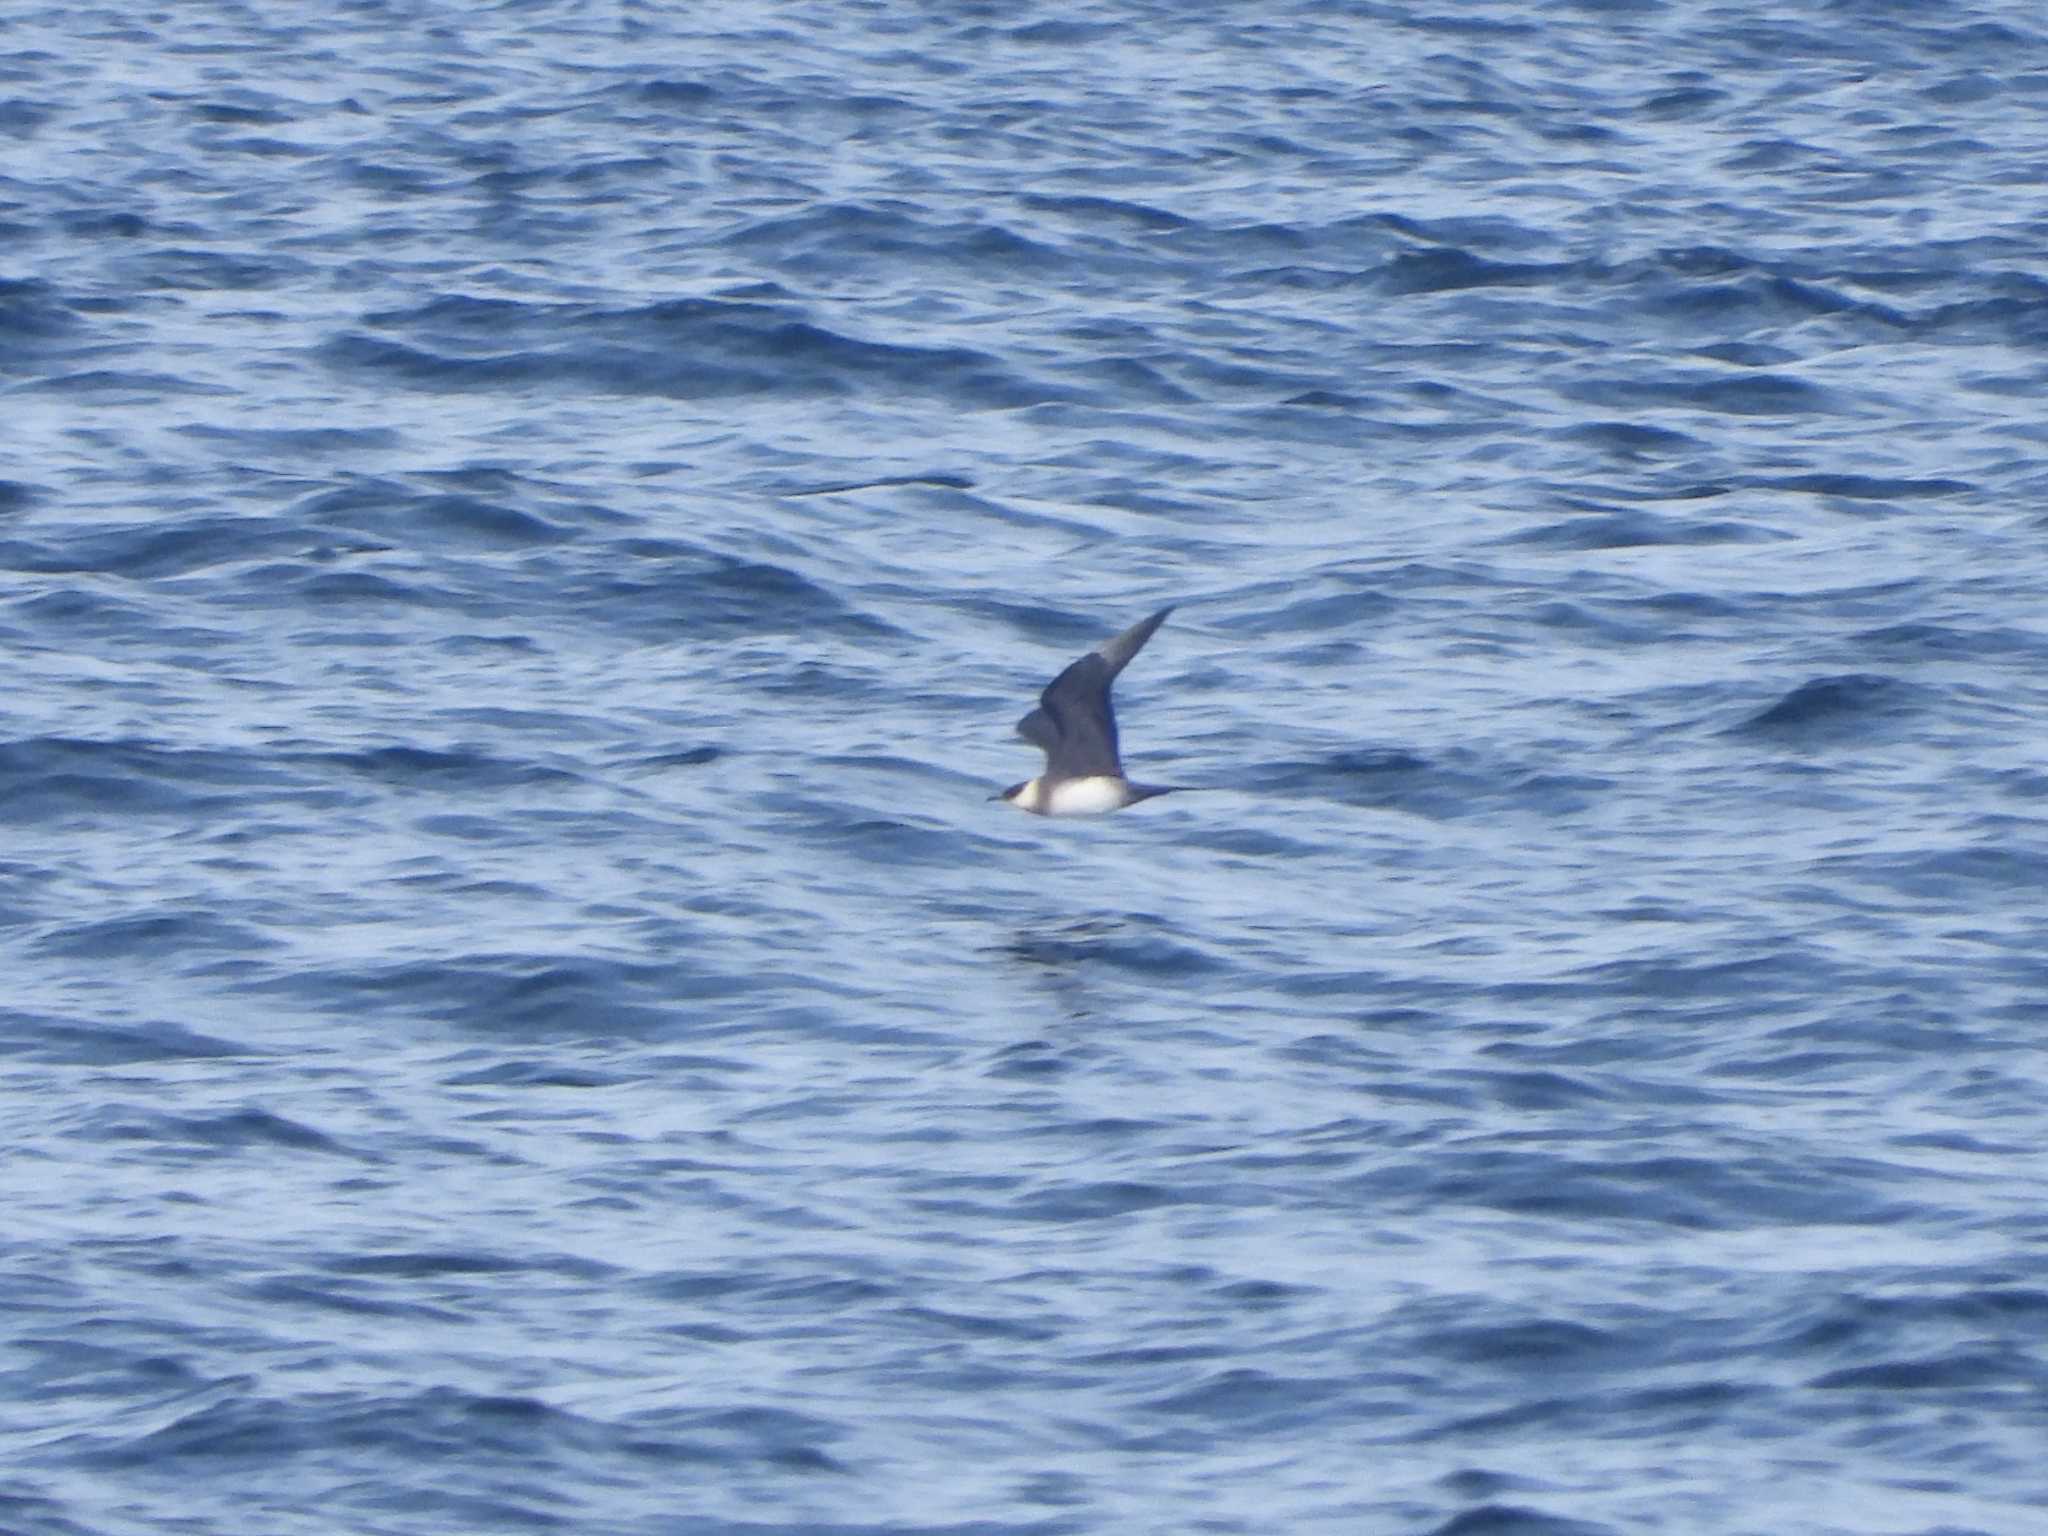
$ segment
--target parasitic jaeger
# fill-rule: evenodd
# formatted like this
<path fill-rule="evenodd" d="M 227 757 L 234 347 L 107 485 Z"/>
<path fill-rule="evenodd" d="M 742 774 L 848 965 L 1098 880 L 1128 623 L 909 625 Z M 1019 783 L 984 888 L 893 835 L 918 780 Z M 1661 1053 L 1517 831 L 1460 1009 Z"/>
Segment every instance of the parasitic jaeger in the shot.
<path fill-rule="evenodd" d="M 1110 691 L 1114 680 L 1174 609 L 1169 605 L 1069 665 L 1043 691 L 1039 705 L 1019 721 L 1016 733 L 1045 752 L 1047 765 L 1040 775 L 1006 789 L 998 797 L 1026 811 L 1045 816 L 1103 814 L 1185 787 L 1141 785 L 1124 776 Z"/>

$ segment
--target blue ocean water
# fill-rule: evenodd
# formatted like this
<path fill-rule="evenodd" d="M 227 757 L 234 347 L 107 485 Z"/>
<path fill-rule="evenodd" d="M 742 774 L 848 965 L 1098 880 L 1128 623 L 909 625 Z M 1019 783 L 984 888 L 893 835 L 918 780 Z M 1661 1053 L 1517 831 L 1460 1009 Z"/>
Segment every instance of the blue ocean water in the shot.
<path fill-rule="evenodd" d="M 2013 1536 L 2048 1523 L 2048 321 L 2048 23 L 2037 4 L 1446 3 L 763 5 L 284 3 L 11 9 L 0 21 L 0 1213 L 0 1529 L 14 1536 L 572 1531 L 582 1536 L 1088 1536 L 1107 1532 Z M 986 799 L 1038 766 L 1012 725 L 1067 660 L 1166 602 L 1183 605 L 1119 684 L 1135 773 L 1209 788 L 1094 821 L 1045 822 Z"/>

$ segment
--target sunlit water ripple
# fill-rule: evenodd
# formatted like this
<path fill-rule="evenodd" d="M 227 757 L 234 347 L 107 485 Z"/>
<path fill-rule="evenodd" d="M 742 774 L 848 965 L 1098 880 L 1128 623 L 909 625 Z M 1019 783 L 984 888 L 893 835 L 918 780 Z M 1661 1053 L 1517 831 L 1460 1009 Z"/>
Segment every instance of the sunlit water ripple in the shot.
<path fill-rule="evenodd" d="M 521 4 L 19 9 L 2 22 L 0 901 L 7 1225 L 0 1237 L 0 1529 L 25 1536 L 573 1531 L 582 1536 L 1331 1533 L 2015 1536 L 2048 1509 L 2048 735 L 2047 28 L 2036 5 L 1410 4 L 669 7 Z M 1119 685 L 1133 770 L 1208 789 L 1080 824 L 1023 817 L 986 797 L 1036 767 L 1012 724 L 1066 660 L 1164 603 L 1183 605 Z"/>

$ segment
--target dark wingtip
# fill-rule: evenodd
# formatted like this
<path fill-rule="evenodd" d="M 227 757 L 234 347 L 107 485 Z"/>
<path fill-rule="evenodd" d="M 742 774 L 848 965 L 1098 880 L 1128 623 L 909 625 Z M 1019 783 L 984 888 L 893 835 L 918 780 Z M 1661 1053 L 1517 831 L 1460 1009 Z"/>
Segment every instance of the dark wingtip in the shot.
<path fill-rule="evenodd" d="M 1110 678 L 1114 678 L 1143 647 L 1166 618 L 1176 610 L 1177 603 L 1164 607 L 1099 647 L 1098 652 L 1108 665 Z"/>

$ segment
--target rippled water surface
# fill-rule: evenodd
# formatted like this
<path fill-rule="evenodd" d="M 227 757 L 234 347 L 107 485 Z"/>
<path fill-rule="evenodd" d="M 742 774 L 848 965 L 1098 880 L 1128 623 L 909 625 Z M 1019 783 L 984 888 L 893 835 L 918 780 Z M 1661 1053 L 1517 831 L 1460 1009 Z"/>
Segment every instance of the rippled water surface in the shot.
<path fill-rule="evenodd" d="M 0 18 L 0 1318 L 0 1530 L 25 1536 L 563 1531 L 605 1536 L 1439 1532 L 1457 1536 L 2015 1536 L 2048 1521 L 2048 192 L 2048 21 L 2023 3 L 1024 5 L 289 4 L 13 9 Z M 1012 725 L 1066 661 L 1163 604 L 1182 605 L 1119 684 L 1132 771 L 1206 789 L 1091 821 L 1041 821 L 986 798 L 1037 767 Z"/>

